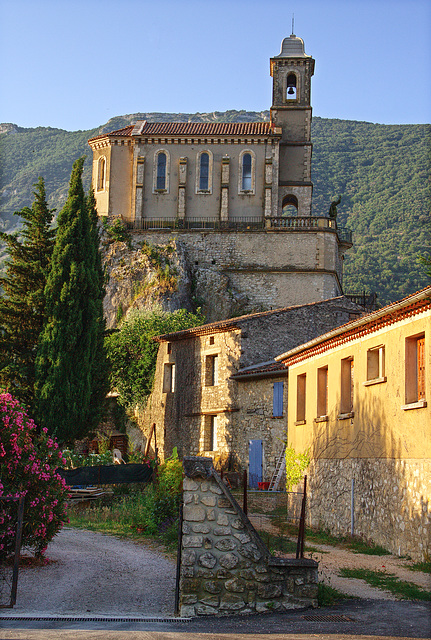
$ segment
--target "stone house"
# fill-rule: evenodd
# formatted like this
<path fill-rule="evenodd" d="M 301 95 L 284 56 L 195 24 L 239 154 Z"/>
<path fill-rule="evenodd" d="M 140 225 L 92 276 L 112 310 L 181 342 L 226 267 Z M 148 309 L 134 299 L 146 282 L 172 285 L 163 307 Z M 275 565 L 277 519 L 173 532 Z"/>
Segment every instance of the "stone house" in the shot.
<path fill-rule="evenodd" d="M 252 483 L 270 479 L 286 437 L 287 372 L 284 366 L 273 360 L 288 344 L 293 346 L 343 323 L 361 314 L 358 306 L 342 296 L 330 300 L 247 315 L 157 337 L 159 347 L 153 391 L 143 412 L 137 417 L 145 440 L 152 436 L 151 448 L 157 447 L 161 460 L 170 455 L 176 446 L 181 457 L 198 454 L 211 457 L 219 469 L 232 470 L 250 469 L 250 454 L 253 458 Z M 157 425 L 151 435 L 152 424 Z"/>
<path fill-rule="evenodd" d="M 431 360 L 431 286 L 400 301 L 334 329 L 286 352 L 275 360 L 288 368 L 288 444 L 300 453 L 310 448 L 312 463 L 308 472 L 309 486 L 308 515 L 311 525 L 322 525 L 336 534 L 354 533 L 370 539 L 397 554 L 410 556 L 416 560 L 426 560 L 431 554 L 431 516 L 429 512 L 431 497 L 431 410 L 429 404 Z"/>

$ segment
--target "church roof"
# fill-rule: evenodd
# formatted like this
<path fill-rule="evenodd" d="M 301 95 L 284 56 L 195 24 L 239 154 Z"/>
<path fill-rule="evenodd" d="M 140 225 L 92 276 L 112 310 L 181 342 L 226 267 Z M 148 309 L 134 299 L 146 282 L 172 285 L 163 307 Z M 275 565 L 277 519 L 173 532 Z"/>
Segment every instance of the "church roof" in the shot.
<path fill-rule="evenodd" d="M 169 136 L 247 136 L 261 135 L 266 136 L 276 134 L 273 125 L 269 122 L 248 122 L 244 123 L 236 122 L 227 123 L 219 122 L 215 123 L 197 122 L 157 122 L 137 121 L 135 124 L 107 133 L 102 134 L 91 139 L 91 141 L 103 138 L 107 136 L 127 137 L 134 136 L 158 135 Z"/>
<path fill-rule="evenodd" d="M 300 38 L 293 34 L 290 35 L 290 36 L 283 39 L 281 49 L 281 53 L 274 57 L 278 58 L 283 57 L 296 57 L 308 58 L 312 57 L 306 54 L 305 55 L 304 45 L 304 41 Z"/>

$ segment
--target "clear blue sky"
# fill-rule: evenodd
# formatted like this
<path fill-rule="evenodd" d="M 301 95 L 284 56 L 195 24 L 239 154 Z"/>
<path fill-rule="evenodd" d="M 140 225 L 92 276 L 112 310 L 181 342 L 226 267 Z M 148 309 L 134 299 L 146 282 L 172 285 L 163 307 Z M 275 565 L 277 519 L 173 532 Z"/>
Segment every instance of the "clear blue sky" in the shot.
<path fill-rule="evenodd" d="M 24 127 L 49 126 L 72 130 L 94 128 L 114 116 L 143 111 L 188 112 L 223 111 L 229 109 L 263 110 L 271 106 L 270 56 L 279 54 L 282 38 L 291 34 L 291 13 L 295 13 L 295 33 L 304 39 L 306 51 L 317 60 L 312 89 L 313 116 L 393 124 L 431 122 L 431 2 L 427 0 L 151 0 L 0 0 L 0 122 L 12 122 Z"/>

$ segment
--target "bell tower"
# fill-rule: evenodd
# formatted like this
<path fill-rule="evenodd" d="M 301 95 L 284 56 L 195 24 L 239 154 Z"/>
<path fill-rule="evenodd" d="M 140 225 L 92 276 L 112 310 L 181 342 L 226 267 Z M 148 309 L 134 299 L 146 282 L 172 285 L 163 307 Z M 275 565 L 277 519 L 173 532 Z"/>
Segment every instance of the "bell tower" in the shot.
<path fill-rule="evenodd" d="M 271 112 L 271 122 L 282 130 L 282 137 L 280 141 L 279 162 L 278 216 L 287 215 L 310 216 L 312 199 L 311 164 L 312 147 L 311 140 L 311 121 L 312 117 L 311 98 L 311 78 L 314 73 L 314 59 L 305 53 L 303 40 L 293 34 L 283 40 L 280 54 L 270 59 L 270 72 L 273 79 L 273 94 Z"/>

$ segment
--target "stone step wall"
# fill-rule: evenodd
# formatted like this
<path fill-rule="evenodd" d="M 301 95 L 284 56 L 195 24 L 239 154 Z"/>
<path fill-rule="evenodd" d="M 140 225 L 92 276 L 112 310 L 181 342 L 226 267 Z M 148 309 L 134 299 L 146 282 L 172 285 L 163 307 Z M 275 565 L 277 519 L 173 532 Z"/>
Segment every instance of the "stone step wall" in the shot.
<path fill-rule="evenodd" d="M 318 563 L 309 559 L 281 559 L 272 556 L 229 490 L 215 471 L 210 458 L 184 458 L 185 477 L 183 486 L 184 492 L 180 577 L 179 611 L 181 616 L 218 615 L 259 613 L 273 610 L 282 611 L 290 609 L 317 606 L 318 572 Z"/>

